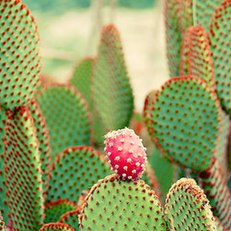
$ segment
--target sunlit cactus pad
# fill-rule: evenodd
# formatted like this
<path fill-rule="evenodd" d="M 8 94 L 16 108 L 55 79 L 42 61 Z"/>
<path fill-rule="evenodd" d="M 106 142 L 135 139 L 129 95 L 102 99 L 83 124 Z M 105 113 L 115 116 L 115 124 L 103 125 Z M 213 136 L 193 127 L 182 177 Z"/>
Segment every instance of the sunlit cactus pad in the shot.
<path fill-rule="evenodd" d="M 75 229 L 66 224 L 58 223 L 51 223 L 47 224 L 43 225 L 43 227 L 38 231 L 75 231 Z"/>
<path fill-rule="evenodd" d="M 60 217 L 67 212 L 69 212 L 73 210 L 75 210 L 76 206 L 73 202 L 71 202 L 68 200 L 56 200 L 58 201 L 53 201 L 46 204 L 45 205 L 45 216 L 44 223 L 56 222 L 59 221 Z"/>
<path fill-rule="evenodd" d="M 167 219 L 171 230 L 183 231 L 188 230 L 192 231 L 196 230 L 205 231 L 216 231 L 215 224 L 215 220 L 210 209 L 209 201 L 208 200 L 203 192 L 193 179 L 182 178 L 175 183 L 171 188 L 168 194 L 166 199 L 165 210 L 166 219 Z"/>
<path fill-rule="evenodd" d="M 215 147 L 220 125 L 220 106 L 215 94 L 203 80 L 191 77 L 180 77 L 178 78 L 174 78 L 166 82 L 158 93 L 157 98 L 153 106 L 153 110 L 149 112 L 151 120 L 151 128 L 154 139 L 159 148 L 169 159 L 174 161 L 185 167 L 200 171 L 204 170 L 210 166 L 215 152 Z"/>
<path fill-rule="evenodd" d="M 54 87 L 49 87 L 41 91 L 37 96 L 37 101 L 40 106 L 42 113 L 46 120 L 46 122 L 50 135 L 50 143 L 52 151 L 51 155 L 53 159 L 62 151 L 67 147 L 81 145 L 90 145 L 91 141 L 91 128 L 90 115 L 88 111 L 88 107 L 86 101 L 82 97 L 73 87 L 63 86 L 52 86 Z"/>
<path fill-rule="evenodd" d="M 217 91 L 218 97 L 221 101 L 222 106 L 227 113 L 228 111 L 230 118 L 231 116 L 231 76 L 230 71 L 231 49 L 230 50 L 231 45 L 230 20 L 231 10 L 231 0 L 224 0 L 216 10 L 215 14 L 210 27 L 210 42 L 213 59 L 215 70 L 215 74 Z"/>
<path fill-rule="evenodd" d="M 159 201 L 154 191 L 142 181 L 120 181 L 116 175 L 110 175 L 96 184 L 91 190 L 86 201 L 86 203 L 80 216 L 80 224 L 81 230 L 137 230 L 141 231 L 150 230 L 166 231 L 166 225 L 163 216 L 163 212 Z"/>
<path fill-rule="evenodd" d="M 11 214 L 12 221 L 14 229 L 28 231 L 33 230 L 38 230 L 41 226 L 43 222 L 43 207 L 42 184 L 41 165 L 39 156 L 38 143 L 33 122 L 33 120 L 27 107 L 20 107 L 14 112 L 8 112 L 8 120 L 6 126 L 5 148 L 4 157 L 4 162 L 6 182 L 8 202 Z"/>
<path fill-rule="evenodd" d="M 103 28 L 97 57 L 95 61 L 94 73 L 93 75 L 92 96 L 94 100 L 95 106 L 97 112 L 101 118 L 105 128 L 109 130 L 122 128 L 128 125 L 130 120 L 132 116 L 133 108 L 133 95 L 131 87 L 129 80 L 121 44 L 119 32 L 114 25 L 108 25 Z"/>
<path fill-rule="evenodd" d="M 68 148 L 58 155 L 51 169 L 51 175 L 50 182 L 47 199 L 48 201 L 52 201 L 62 199 L 67 199 L 73 202 L 77 203 L 81 194 L 83 190 L 87 190 L 100 179 L 106 176 L 111 173 L 109 167 L 103 160 L 100 156 L 101 154 L 90 147 L 80 146 Z"/>
<path fill-rule="evenodd" d="M 191 27 L 185 32 L 184 37 L 182 49 L 186 49 L 186 51 L 181 51 L 181 73 L 183 68 L 188 67 L 188 72 L 183 74 L 185 74 L 204 79 L 209 86 L 215 90 L 215 83 L 214 68 L 213 66 L 211 50 L 210 49 L 208 36 L 203 27 L 201 26 L 195 26 Z"/>
<path fill-rule="evenodd" d="M 0 36 L 0 48 L 1 52 L 0 61 L 0 99 L 2 107 L 11 109 L 17 106 L 25 105 L 33 96 L 39 81 L 40 65 L 40 61 L 38 41 L 39 41 L 36 24 L 27 7 L 19 0 L 2 0 L 0 3 Z"/>
<path fill-rule="evenodd" d="M 69 225 L 75 229 L 77 231 L 79 230 L 79 222 L 78 217 L 80 213 L 81 210 L 79 206 L 76 210 L 69 212 L 66 213 L 62 215 L 59 221 L 60 223 L 64 223 Z"/>

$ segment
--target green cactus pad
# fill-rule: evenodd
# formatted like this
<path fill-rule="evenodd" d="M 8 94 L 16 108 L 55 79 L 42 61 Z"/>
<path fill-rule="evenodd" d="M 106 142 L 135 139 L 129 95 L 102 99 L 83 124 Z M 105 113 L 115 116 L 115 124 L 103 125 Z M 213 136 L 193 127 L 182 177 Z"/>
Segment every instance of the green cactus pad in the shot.
<path fill-rule="evenodd" d="M 47 224 L 44 224 L 42 228 L 38 231 L 75 231 L 75 229 L 66 224 L 58 223 L 51 223 Z"/>
<path fill-rule="evenodd" d="M 216 84 L 218 97 L 220 100 L 223 108 L 229 115 L 231 118 L 231 78 L 230 71 L 231 49 L 230 50 L 231 44 L 230 21 L 231 9 L 231 0 L 224 0 L 216 10 L 214 17 L 210 26 L 210 42 L 213 59 L 215 71 Z"/>
<path fill-rule="evenodd" d="M 69 225 L 75 229 L 77 231 L 79 230 L 79 222 L 78 217 L 80 213 L 81 210 L 79 206 L 75 211 L 68 212 L 61 216 L 60 220 L 59 221 L 60 223 L 64 223 Z"/>
<path fill-rule="evenodd" d="M 50 161 L 51 158 L 50 155 L 50 139 L 49 134 L 44 117 L 43 116 L 40 107 L 34 98 L 31 102 L 29 106 L 29 107 L 31 114 L 32 117 L 34 121 L 34 125 L 36 129 L 36 134 L 39 144 L 39 148 L 41 164 L 42 175 L 43 185 L 43 189 L 45 192 L 47 185 L 49 171 Z"/>
<path fill-rule="evenodd" d="M 5 125 L 7 118 L 5 111 L 2 109 L 0 109 L 0 212 L 2 215 L 5 222 L 8 222 L 8 207 L 7 203 L 6 190 L 4 172 L 4 145 L 2 140 L 5 134 Z"/>
<path fill-rule="evenodd" d="M 108 165 L 104 163 L 101 157 L 101 154 L 90 147 L 82 146 L 66 148 L 62 153 L 59 154 L 52 166 L 51 171 L 51 175 L 50 182 L 47 199 L 48 201 L 52 201 L 62 199 L 67 199 L 73 202 L 77 203 L 80 196 L 83 190 L 87 190 L 100 179 L 111 173 Z"/>
<path fill-rule="evenodd" d="M 2 216 L 1 211 L 0 214 L 0 230 L 3 231 L 7 231 L 7 227 L 6 229 L 5 223 Z"/>
<path fill-rule="evenodd" d="M 228 187 L 227 186 L 226 177 L 223 175 L 219 165 L 216 161 L 209 169 L 205 171 L 200 173 L 199 178 L 199 182 L 210 202 L 214 215 L 218 217 L 222 224 L 227 230 L 231 230 L 231 193 Z"/>
<path fill-rule="evenodd" d="M 91 128 L 90 115 L 88 111 L 87 103 L 77 91 L 73 87 L 63 86 L 52 86 L 41 91 L 37 96 L 37 101 L 40 106 L 42 113 L 45 118 L 46 122 L 50 135 L 51 155 L 53 160 L 57 155 L 67 147 L 81 145 L 90 145 L 91 141 Z"/>
<path fill-rule="evenodd" d="M 153 109 L 150 113 L 151 123 L 150 128 L 153 133 L 154 140 L 158 147 L 166 157 L 184 167 L 190 168 L 196 171 L 202 171 L 210 166 L 215 152 L 215 148 L 220 126 L 220 112 L 221 110 L 219 102 L 215 94 L 210 88 L 202 79 L 190 77 L 180 77 L 178 78 L 174 78 L 166 82 L 162 88 L 162 90 L 158 92 L 157 98 L 153 105 Z"/>
<path fill-rule="evenodd" d="M 194 0 L 195 7 L 194 5 L 195 10 L 194 15 L 194 21 L 195 21 L 194 25 L 202 25 L 208 33 L 209 29 L 209 25 L 214 14 L 215 9 L 217 8 L 222 0 L 196 0 L 195 2 Z"/>
<path fill-rule="evenodd" d="M 185 33 L 183 43 L 183 48 L 181 49 L 186 49 L 185 51 L 181 51 L 181 74 L 184 74 L 183 73 L 188 75 L 193 76 L 204 79 L 209 86 L 215 90 L 216 89 L 215 85 L 215 81 L 214 70 L 212 59 L 212 55 L 210 50 L 209 41 L 207 34 L 202 26 L 193 26 L 195 27 L 190 27 Z M 185 70 L 187 66 L 188 68 L 187 74 L 186 71 Z"/>
<path fill-rule="evenodd" d="M 192 231 L 196 230 L 205 231 L 216 231 L 215 220 L 212 214 L 208 200 L 203 192 L 193 179 L 182 178 L 175 183 L 170 189 L 166 199 L 165 210 L 165 214 L 169 224 L 170 230 L 184 231 L 187 230 Z"/>
<path fill-rule="evenodd" d="M 0 3 L 0 25 L 1 23 L 0 31 L 0 48 L 1 52 L 0 63 L 0 74 L 1 72 L 0 81 L 0 96 L 1 106 L 8 109 L 11 109 L 17 106 L 25 105 L 30 99 L 32 99 L 39 82 L 40 66 L 40 61 L 38 41 L 39 41 L 37 30 L 34 19 L 31 15 L 27 7 L 19 0 L 2 0 Z"/>
<path fill-rule="evenodd" d="M 114 130 L 128 126 L 133 112 L 133 95 L 131 87 L 128 76 L 121 44 L 119 33 L 114 25 L 108 25 L 103 28 L 99 47 L 98 51 L 98 55 L 95 62 L 95 67 L 94 71 L 93 80 L 92 90 L 95 108 L 97 112 L 101 118 L 105 128 L 109 130 Z"/>
<path fill-rule="evenodd" d="M 5 145 L 4 160 L 5 174 L 8 200 L 13 226 L 15 229 L 24 231 L 39 230 L 43 222 L 43 206 L 42 183 L 41 167 L 39 153 L 39 147 L 32 118 L 29 109 L 26 107 L 21 107 L 11 113 L 9 111 L 6 127 Z"/>
<path fill-rule="evenodd" d="M 79 217 L 80 229 L 84 231 L 87 230 L 140 230 L 138 231 L 151 230 L 166 231 L 166 226 L 161 205 L 154 191 L 151 190 L 142 180 L 138 181 L 120 181 L 116 175 L 110 175 L 93 186 L 86 199 L 86 203 L 83 209 L 82 213 Z"/>
<path fill-rule="evenodd" d="M 45 205 L 45 216 L 44 223 L 57 222 L 58 222 L 61 216 L 67 212 L 71 211 L 76 209 L 76 205 L 68 200 L 56 200 L 58 201 L 53 201 L 46 204 Z"/>

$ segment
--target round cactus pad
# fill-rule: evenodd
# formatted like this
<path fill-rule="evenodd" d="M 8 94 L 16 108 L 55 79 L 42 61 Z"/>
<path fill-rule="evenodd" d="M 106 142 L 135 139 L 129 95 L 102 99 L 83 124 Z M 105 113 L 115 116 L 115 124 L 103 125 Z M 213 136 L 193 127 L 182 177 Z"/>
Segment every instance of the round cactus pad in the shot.
<path fill-rule="evenodd" d="M 125 181 L 119 180 L 118 176 L 114 175 L 110 175 L 96 184 L 91 190 L 86 200 L 86 204 L 83 208 L 82 214 L 79 217 L 81 230 L 137 230 L 141 231 L 150 230 L 166 231 L 166 224 L 163 216 L 163 212 L 159 201 L 154 191 L 142 181 Z"/>
<path fill-rule="evenodd" d="M 190 168 L 197 171 L 201 171 L 207 169 L 211 165 L 215 150 L 217 138 L 219 133 L 220 123 L 220 114 L 221 110 L 219 102 L 215 94 L 205 82 L 199 78 L 187 77 L 178 77 L 167 81 L 159 92 L 153 106 L 153 110 L 149 112 L 151 120 L 150 126 L 153 134 L 154 140 L 159 148 L 169 159 L 174 161 L 185 167 Z"/>
<path fill-rule="evenodd" d="M 38 231 L 75 231 L 75 229 L 66 224 L 58 223 L 51 223 L 47 224 L 43 225 L 43 227 Z"/>
<path fill-rule="evenodd" d="M 166 199 L 165 210 L 166 219 L 169 221 L 170 230 L 184 231 L 187 230 L 192 231 L 196 230 L 205 231 L 216 231 L 215 220 L 210 209 L 209 201 L 208 200 L 203 192 L 193 179 L 182 178 L 175 183 L 170 189 Z"/>
<path fill-rule="evenodd" d="M 28 101 L 33 98 L 35 90 L 36 90 L 39 82 L 40 66 L 40 61 L 38 41 L 39 41 L 37 30 L 34 20 L 26 6 L 20 0 L 2 0 L 0 3 L 0 36 L 0 53 L 1 51 L 0 60 L 0 99 L 2 107 L 11 109 L 17 106 L 25 105 Z"/>
<path fill-rule="evenodd" d="M 62 153 L 59 154 L 51 168 L 51 177 L 49 183 L 49 188 L 47 198 L 48 201 L 52 201 L 62 199 L 67 199 L 73 202 L 77 203 L 81 194 L 83 190 L 87 190 L 100 179 L 106 176 L 111 173 L 109 166 L 101 159 L 101 154 L 90 147 L 82 146 L 78 146 L 65 149 Z"/>

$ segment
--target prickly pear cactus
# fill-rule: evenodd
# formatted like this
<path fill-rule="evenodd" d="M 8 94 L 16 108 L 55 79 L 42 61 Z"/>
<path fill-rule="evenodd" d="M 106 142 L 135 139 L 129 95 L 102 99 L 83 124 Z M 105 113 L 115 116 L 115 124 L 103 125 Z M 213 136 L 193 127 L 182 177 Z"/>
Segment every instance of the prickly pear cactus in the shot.
<path fill-rule="evenodd" d="M 52 150 L 51 152 L 52 160 L 62 151 L 67 147 L 81 145 L 90 145 L 91 141 L 91 124 L 90 115 L 86 101 L 82 97 L 73 87 L 65 86 L 55 86 L 49 87 L 41 91 L 37 96 L 37 101 L 41 109 L 42 113 L 45 118 L 46 122 L 50 135 L 50 145 Z"/>
<path fill-rule="evenodd" d="M 174 230 L 181 231 L 187 230 L 194 231 L 192 230 L 209 231 L 216 231 L 215 220 L 210 209 L 209 201 L 208 200 L 203 192 L 193 179 L 182 178 L 175 183 L 170 189 L 166 199 L 165 210 L 165 214 L 169 224 L 170 230 Z"/>
<path fill-rule="evenodd" d="M 39 230 L 43 222 L 43 212 L 44 214 L 43 206 L 42 183 L 41 166 L 39 154 L 39 147 L 32 118 L 29 109 L 26 107 L 21 107 L 14 111 L 8 113 L 8 118 L 6 126 L 6 134 L 4 140 L 5 145 L 4 158 L 4 166 L 7 192 L 8 204 L 10 209 L 12 222 L 14 229 L 28 231 L 35 230 Z"/>
<path fill-rule="evenodd" d="M 43 225 L 43 227 L 38 231 L 75 231 L 75 229 L 66 224 L 58 223 L 51 223 L 47 224 Z"/>
<path fill-rule="evenodd" d="M 59 221 L 60 223 L 64 223 L 69 225 L 75 229 L 77 231 L 79 230 L 79 222 L 78 217 L 80 213 L 81 209 L 79 206 L 76 210 L 69 212 L 66 213 L 62 215 Z"/>
<path fill-rule="evenodd" d="M 0 74 L 1 72 L 0 81 L 0 103 L 2 107 L 13 109 L 14 107 L 27 104 L 30 99 L 32 99 L 39 83 L 40 65 L 39 47 L 38 45 L 39 39 L 36 25 L 34 19 L 26 6 L 19 0 L 2 0 L 0 3 L 0 13 L 1 11 L 0 20 L 0 48 L 1 52 L 0 65 Z"/>
<path fill-rule="evenodd" d="M 218 97 L 220 100 L 223 108 L 229 115 L 231 118 L 231 90 L 230 86 L 231 80 L 230 70 L 231 48 L 230 50 L 231 44 L 230 22 L 231 8 L 231 0 L 224 0 L 216 10 L 210 26 L 210 44 L 213 58 L 215 74 L 217 91 Z"/>
<path fill-rule="evenodd" d="M 94 100 L 95 109 L 101 118 L 105 128 L 109 130 L 122 128 L 128 125 L 132 115 L 133 109 L 133 95 L 124 59 L 119 33 L 114 25 L 108 25 L 103 28 L 99 47 L 98 51 L 98 55 L 96 59 L 93 77 L 92 92 L 92 97 Z"/>
<path fill-rule="evenodd" d="M 184 167 L 190 168 L 197 171 L 201 171 L 206 169 L 211 165 L 215 150 L 217 138 L 219 133 L 220 123 L 220 112 L 221 110 L 219 102 L 215 94 L 203 80 L 191 77 L 181 77 L 177 78 L 174 78 L 166 82 L 161 91 L 158 92 L 157 97 L 153 105 L 153 110 L 148 113 L 150 113 L 149 118 L 151 118 L 151 129 L 153 133 L 154 140 L 163 154 L 171 160 L 172 160 Z"/>
<path fill-rule="evenodd" d="M 82 231 L 89 230 L 151 230 L 166 231 L 166 224 L 163 217 L 163 213 L 160 202 L 154 192 L 142 181 L 122 181 L 115 175 L 111 175 L 100 181 L 95 185 L 92 188 L 86 200 L 86 203 L 83 209 L 82 213 L 79 217 L 80 227 Z"/>
<path fill-rule="evenodd" d="M 84 146 L 78 146 L 76 147 L 71 147 L 66 149 L 61 153 L 58 156 L 55 160 L 51 168 L 51 177 L 49 183 L 49 188 L 47 198 L 48 201 L 52 201 L 62 199 L 67 199 L 73 202 L 77 203 L 81 194 L 83 190 L 87 190 L 100 179 L 106 176 L 111 173 L 109 167 L 103 160 L 100 153 L 94 150 L 93 148 Z"/>
<path fill-rule="evenodd" d="M 46 204 L 45 205 L 45 216 L 44 223 L 57 222 L 58 222 L 61 216 L 67 212 L 71 211 L 76 209 L 76 205 L 68 200 L 56 200 L 58 201 L 53 201 Z"/>

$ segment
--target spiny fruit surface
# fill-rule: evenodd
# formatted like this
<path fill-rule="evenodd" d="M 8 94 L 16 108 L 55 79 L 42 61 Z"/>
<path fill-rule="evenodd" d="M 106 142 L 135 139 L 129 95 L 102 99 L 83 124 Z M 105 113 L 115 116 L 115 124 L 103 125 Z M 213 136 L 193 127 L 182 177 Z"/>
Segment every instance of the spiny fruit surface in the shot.
<path fill-rule="evenodd" d="M 45 118 L 46 122 L 50 135 L 50 143 L 52 151 L 51 150 L 52 161 L 57 156 L 59 152 L 63 151 L 66 147 L 81 145 L 90 145 L 91 141 L 91 126 L 90 115 L 88 109 L 87 103 L 77 91 L 72 87 L 60 85 L 61 86 L 55 86 L 49 87 L 41 91 L 37 96 L 37 101 L 41 109 L 42 113 Z"/>
<path fill-rule="evenodd" d="M 111 173 L 108 165 L 104 163 L 101 157 L 101 154 L 90 147 L 82 146 L 75 147 L 71 147 L 66 149 L 61 153 L 58 156 L 55 160 L 51 168 L 51 177 L 49 183 L 49 187 L 47 199 L 48 201 L 52 201 L 62 199 L 67 199 L 73 202 L 77 203 L 81 194 L 83 190 L 87 190 L 100 179 Z"/>
<path fill-rule="evenodd" d="M 76 209 L 76 207 L 75 203 L 71 202 L 68 200 L 56 200 L 58 201 L 53 201 L 46 204 L 45 205 L 45 216 L 44 223 L 57 222 L 58 222 L 61 216 L 67 212 L 71 211 Z"/>
<path fill-rule="evenodd" d="M 39 154 L 39 146 L 35 131 L 35 129 L 29 109 L 26 107 L 21 107 L 14 111 L 8 113 L 8 119 L 6 125 L 6 135 L 4 139 L 5 148 L 4 155 L 4 165 L 6 182 L 8 203 L 10 209 L 13 226 L 16 230 L 25 230 L 23 231 L 39 230 L 43 222 L 43 216 L 44 212 L 43 207 L 42 183 L 41 166 Z"/>
<path fill-rule="evenodd" d="M 95 63 L 93 78 L 92 91 L 92 97 L 94 100 L 94 105 L 97 112 L 101 118 L 105 128 L 108 130 L 117 129 L 128 126 L 130 120 L 132 116 L 134 104 L 133 94 L 129 79 L 122 49 L 122 46 L 119 33 L 114 25 L 110 24 L 102 28 L 101 38 Z"/>
<path fill-rule="evenodd" d="M 171 230 L 183 231 L 187 230 L 192 231 L 196 230 L 205 231 L 216 231 L 215 220 L 210 209 L 209 201 L 208 200 L 203 192 L 193 179 L 182 178 L 175 183 L 170 189 L 166 199 L 165 210 L 166 219 L 167 219 Z"/>
<path fill-rule="evenodd" d="M 39 47 L 38 45 L 39 39 L 35 22 L 28 9 L 20 0 L 2 0 L 0 3 L 0 36 L 0 96 L 1 106 L 7 109 L 12 109 L 17 106 L 25 105 L 31 99 L 32 99 L 39 83 L 40 65 Z"/>
<path fill-rule="evenodd" d="M 224 0 L 216 10 L 210 26 L 210 44 L 213 58 L 215 73 L 216 84 L 217 90 L 217 94 L 223 108 L 229 115 L 231 118 L 231 76 L 230 72 L 231 70 L 230 66 L 231 54 L 231 36 L 230 29 L 231 1 L 229 0 Z"/>
<path fill-rule="evenodd" d="M 154 191 L 142 181 L 121 181 L 116 174 L 107 177 L 94 185 L 87 197 L 86 202 L 81 215 L 79 216 L 80 228 L 82 231 L 89 230 L 133 230 L 142 231 L 151 230 L 166 231 L 166 224 L 163 217 L 163 213 L 160 202 L 157 197 Z"/>
<path fill-rule="evenodd" d="M 79 207 L 77 207 L 77 209 L 70 212 L 68 212 L 62 215 L 59 221 L 60 223 L 64 223 L 69 225 L 75 229 L 77 231 L 79 230 L 79 222 L 78 217 L 80 214 L 81 208 Z"/>
<path fill-rule="evenodd" d="M 142 176 L 147 158 L 146 155 L 146 148 L 143 147 L 142 141 L 134 132 L 132 129 L 125 128 L 107 133 L 105 137 L 105 150 L 107 154 L 108 161 L 112 168 L 122 179 L 135 180 L 139 179 Z"/>
<path fill-rule="evenodd" d="M 210 168 L 205 171 L 200 173 L 199 178 L 199 183 L 205 192 L 211 204 L 214 215 L 218 217 L 222 224 L 227 230 L 231 230 L 231 193 L 227 185 L 226 177 L 223 174 L 218 162 L 215 162 Z"/>
<path fill-rule="evenodd" d="M 51 223 L 47 224 L 44 224 L 42 228 L 38 231 L 75 231 L 75 229 L 66 224 L 58 223 Z"/>
<path fill-rule="evenodd" d="M 190 77 L 179 77 L 171 79 L 164 84 L 161 91 L 159 91 L 153 106 L 153 110 L 148 113 L 150 113 L 149 118 L 151 118 L 151 131 L 153 134 L 154 140 L 158 147 L 166 157 L 178 163 L 184 167 L 190 168 L 196 171 L 202 171 L 206 169 L 211 165 L 215 150 L 217 138 L 219 133 L 220 123 L 220 114 L 221 110 L 219 102 L 214 92 L 210 88 L 202 79 Z"/>
<path fill-rule="evenodd" d="M 215 83 L 214 68 L 211 51 L 210 49 L 209 40 L 207 34 L 202 26 L 193 26 L 188 29 L 185 33 L 183 42 L 182 49 L 186 49 L 186 51 L 181 51 L 181 71 L 187 67 L 188 67 L 187 73 L 184 73 L 187 75 L 194 76 L 205 80 L 208 85 L 215 91 L 216 89 Z"/>

